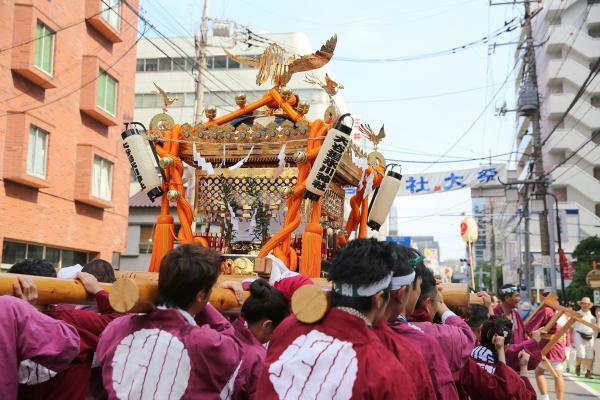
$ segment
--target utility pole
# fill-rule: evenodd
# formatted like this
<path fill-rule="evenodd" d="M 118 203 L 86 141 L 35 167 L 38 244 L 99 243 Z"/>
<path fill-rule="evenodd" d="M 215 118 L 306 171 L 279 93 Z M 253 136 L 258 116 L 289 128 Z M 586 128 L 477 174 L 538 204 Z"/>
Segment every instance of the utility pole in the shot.
<path fill-rule="evenodd" d="M 208 0 L 204 0 L 202 18 L 200 29 L 200 37 L 195 37 L 195 44 L 196 56 L 198 68 L 196 82 L 196 94 L 195 103 L 194 120 L 196 124 L 201 123 L 201 115 L 204 99 L 204 75 L 207 69 L 207 62 L 206 49 L 208 41 Z"/>
<path fill-rule="evenodd" d="M 490 225 L 491 231 L 490 237 L 491 253 L 490 257 L 491 265 L 491 284 L 493 293 L 498 293 L 498 287 L 496 267 L 496 244 L 494 222 L 494 207 L 493 200 L 490 199 L 491 209 Z"/>
<path fill-rule="evenodd" d="M 527 72 L 527 85 L 534 89 L 537 100 L 537 107 L 530 116 L 530 120 L 532 125 L 534 169 L 537 179 L 542 181 L 537 189 L 537 195 L 544 201 L 544 210 L 539 216 L 541 250 L 542 256 L 549 256 L 553 266 L 553 255 L 550 256 L 550 249 L 547 200 L 547 189 L 545 181 L 543 181 L 545 174 L 543 166 L 541 136 L 539 104 L 540 105 L 537 80 L 536 63 L 536 57 L 531 19 L 530 5 L 528 0 L 524 2 L 525 13 L 524 30 L 525 28 L 527 46 L 526 47 L 525 59 L 528 65 Z"/>
<path fill-rule="evenodd" d="M 525 255 L 523 260 L 524 262 L 524 270 L 523 272 L 525 276 L 524 281 L 528 295 L 528 301 L 531 297 L 530 296 L 531 291 L 530 282 L 531 257 L 530 246 L 530 226 L 529 205 L 529 201 L 528 188 L 526 185 L 524 195 L 523 209 L 524 223 L 524 251 Z"/>

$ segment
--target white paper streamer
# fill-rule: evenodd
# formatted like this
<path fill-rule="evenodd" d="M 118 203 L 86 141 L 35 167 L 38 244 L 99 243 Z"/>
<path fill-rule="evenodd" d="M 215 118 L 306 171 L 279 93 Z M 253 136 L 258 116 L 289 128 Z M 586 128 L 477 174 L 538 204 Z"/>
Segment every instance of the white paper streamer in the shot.
<path fill-rule="evenodd" d="M 227 207 L 230 214 L 230 218 L 232 225 L 232 230 L 237 231 L 239 231 L 239 222 L 236 215 L 231 206 L 228 202 L 227 204 Z"/>
<path fill-rule="evenodd" d="M 253 212 L 252 218 L 250 222 L 250 226 L 253 231 L 255 229 L 257 225 L 256 216 L 258 210 L 256 208 Z"/>
<path fill-rule="evenodd" d="M 370 196 L 373 191 L 374 173 L 376 172 L 372 172 L 366 179 L 365 188 L 365 190 L 363 198 L 368 198 L 366 197 Z"/>
<path fill-rule="evenodd" d="M 252 147 L 246 157 L 245 157 L 236 163 L 228 168 L 230 170 L 234 170 L 239 168 L 245 164 L 249 158 L 253 151 L 254 147 L 253 145 Z"/>
<path fill-rule="evenodd" d="M 226 165 L 226 146 L 224 143 L 223 148 L 222 157 L 222 161 L 220 166 L 223 167 Z"/>
<path fill-rule="evenodd" d="M 279 161 L 278 166 L 274 174 L 275 178 L 279 177 L 282 173 L 284 169 L 285 165 L 285 154 L 286 144 L 288 143 L 284 143 L 279 152 L 278 157 L 277 157 Z"/>
<path fill-rule="evenodd" d="M 193 153 L 194 159 L 198 165 L 203 170 L 210 176 L 215 174 L 214 169 L 211 163 L 206 161 L 204 157 L 203 158 L 198 150 L 197 152 L 196 143 L 193 143 Z"/>

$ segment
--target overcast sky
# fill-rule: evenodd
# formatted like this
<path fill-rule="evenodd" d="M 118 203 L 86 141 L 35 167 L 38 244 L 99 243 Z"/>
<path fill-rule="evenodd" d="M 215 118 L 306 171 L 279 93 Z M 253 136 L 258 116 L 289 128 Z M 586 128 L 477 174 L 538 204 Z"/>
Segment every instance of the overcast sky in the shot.
<path fill-rule="evenodd" d="M 329 66 L 332 76 L 346 87 L 342 92 L 351 112 L 361 114 L 362 121 L 378 127 L 385 122 L 387 137 L 381 147 L 386 158 L 406 160 L 402 165 L 405 172 L 419 172 L 429 167 L 428 172 L 479 166 L 479 161 L 429 165 L 408 162 L 436 160 L 471 126 L 497 91 L 498 95 L 479 120 L 444 160 L 460 158 L 474 158 L 511 152 L 514 141 L 514 112 L 502 117 L 495 115 L 495 108 L 506 101 L 510 110 L 514 102 L 514 79 L 501 86 L 514 64 L 514 45 L 497 47 L 493 54 L 488 55 L 488 44 L 483 44 L 465 51 L 413 61 L 376 63 L 360 63 L 336 60 L 335 55 Z M 497 30 L 514 17 L 522 15 L 522 7 L 505 6 L 489 7 L 488 0 L 355 1 L 351 0 L 303 1 L 239 0 L 210 0 L 208 13 L 211 17 L 232 19 L 256 32 L 306 32 L 315 50 L 336 32 L 338 36 L 337 57 L 360 59 L 389 58 L 426 54 L 459 46 L 479 39 Z M 472 213 L 469 189 L 451 193 L 398 198 L 399 232 L 405 235 L 432 235 L 440 242 L 442 259 L 464 256 L 464 245 L 459 235 L 460 216 L 440 216 Z M 141 5 L 149 20 L 165 33 L 181 35 L 185 27 L 189 35 L 198 30 L 201 16 L 201 0 L 177 0 L 161 1 L 163 9 L 156 4 L 160 0 L 141 0 Z M 516 41 L 520 33 L 516 30 L 491 40 L 499 44 Z M 175 17 L 184 28 L 168 22 Z M 458 91 L 464 92 L 434 97 L 427 97 Z M 508 156 L 501 156 L 495 162 L 508 160 Z M 165 5 L 171 15 L 165 16 Z"/>

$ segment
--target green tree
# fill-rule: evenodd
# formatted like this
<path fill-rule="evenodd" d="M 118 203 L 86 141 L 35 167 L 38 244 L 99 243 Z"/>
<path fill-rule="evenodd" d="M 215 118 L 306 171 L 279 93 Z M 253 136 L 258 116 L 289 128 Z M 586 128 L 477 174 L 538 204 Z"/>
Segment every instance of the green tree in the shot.
<path fill-rule="evenodd" d="M 584 239 L 579 243 L 573 252 L 573 257 L 575 260 L 573 264 L 575 271 L 572 281 L 568 288 L 566 289 L 567 301 L 569 303 L 575 303 L 585 296 L 591 297 L 593 296 L 593 292 L 591 288 L 587 286 L 585 279 L 588 272 L 592 269 L 593 259 L 596 257 L 600 257 L 600 238 L 597 236 L 592 236 Z"/>

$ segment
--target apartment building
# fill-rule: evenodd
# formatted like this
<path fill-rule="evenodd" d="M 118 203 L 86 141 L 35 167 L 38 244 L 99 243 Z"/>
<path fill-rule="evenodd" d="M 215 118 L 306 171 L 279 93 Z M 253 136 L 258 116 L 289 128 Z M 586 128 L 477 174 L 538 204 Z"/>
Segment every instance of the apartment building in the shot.
<path fill-rule="evenodd" d="M 6 268 L 23 258 L 41 258 L 50 261 L 58 268 L 100 257 L 118 263 L 119 253 L 125 250 L 126 243 L 130 167 L 122 148 L 120 135 L 124 122 L 133 118 L 136 38 L 137 34 L 136 1 L 103 0 L 69 1 L 24 0 L 12 2 L 0 2 L 0 22 L 3 28 L 0 37 L 0 196 L 0 255 L 2 267 Z"/>

